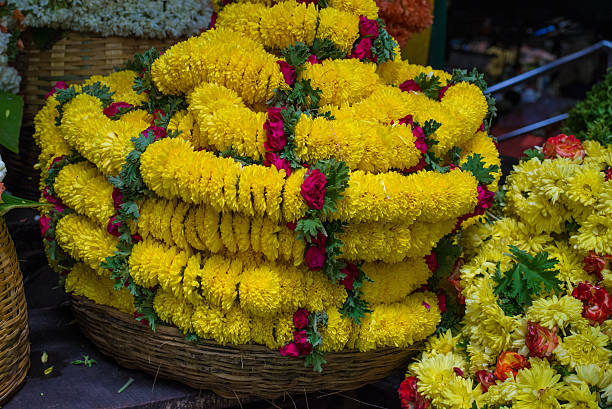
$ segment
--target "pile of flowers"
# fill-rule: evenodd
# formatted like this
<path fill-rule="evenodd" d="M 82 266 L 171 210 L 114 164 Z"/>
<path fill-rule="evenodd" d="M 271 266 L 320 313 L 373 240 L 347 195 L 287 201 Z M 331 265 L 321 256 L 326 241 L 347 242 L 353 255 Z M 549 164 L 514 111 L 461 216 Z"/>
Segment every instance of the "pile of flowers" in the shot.
<path fill-rule="evenodd" d="M 274 5 L 240 2 L 221 6 L 213 29 L 175 45 L 162 55 L 154 50 L 135 57 L 126 70 L 88 80 L 82 85 L 54 89 L 35 120 L 43 198 L 55 206 L 40 219 L 50 263 L 65 279 L 66 290 L 135 315 L 142 323 L 174 325 L 192 339 L 213 339 L 220 343 L 265 345 L 287 356 L 303 357 L 319 371 L 326 352 L 347 349 L 369 350 L 386 347 L 406 348 L 432 334 L 441 318 L 437 295 L 426 289 L 434 270 L 447 266 L 430 253 L 444 237 L 447 242 L 466 220 L 482 214 L 490 207 L 499 176 L 499 155 L 487 131 L 492 112 L 480 74 L 457 71 L 453 75 L 400 61 L 397 44 L 386 31 L 374 1 L 333 0 L 324 5 L 288 1 Z"/>
<path fill-rule="evenodd" d="M 12 2 L 26 14 L 25 24 L 29 27 L 46 27 L 84 32 L 93 32 L 105 36 L 112 36 L 154 38 L 162 39 L 167 38 L 177 38 L 197 34 L 203 28 L 207 27 L 210 21 L 213 10 L 210 0 L 185 0 L 177 1 L 155 0 L 126 0 L 122 1 L 94 0 L 16 0 Z"/>
<path fill-rule="evenodd" d="M 433 4 L 431 0 L 377 0 L 381 16 L 388 25 L 389 32 L 398 42 L 403 47 L 413 34 L 420 32 L 432 25 L 433 21 Z"/>
<path fill-rule="evenodd" d="M 8 64 L 15 61 L 16 56 L 19 50 L 24 48 L 23 42 L 20 37 L 25 28 L 23 24 L 24 16 L 21 12 L 12 5 L 5 2 L 0 6 L 0 90 L 14 94 L 19 92 L 21 77 L 16 69 Z"/>
<path fill-rule="evenodd" d="M 610 365 L 612 328 L 612 178 L 612 148 L 590 140 L 582 142 L 572 135 L 563 134 L 548 139 L 542 148 L 528 151 L 528 157 L 514 168 L 504 189 L 504 217 L 488 225 L 475 225 L 463 231 L 459 241 L 466 250 L 467 263 L 458 266 L 459 277 L 453 281 L 466 308 L 460 331 L 447 331 L 431 338 L 421 357 L 408 367 L 408 376 L 398 391 L 404 408 L 608 408 L 612 403 L 612 369 Z"/>

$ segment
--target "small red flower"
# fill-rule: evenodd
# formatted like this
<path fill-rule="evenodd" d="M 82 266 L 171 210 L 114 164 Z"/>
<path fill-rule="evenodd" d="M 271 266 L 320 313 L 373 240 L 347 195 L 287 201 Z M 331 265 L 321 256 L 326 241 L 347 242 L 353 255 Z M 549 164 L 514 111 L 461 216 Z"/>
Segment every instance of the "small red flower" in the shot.
<path fill-rule="evenodd" d="M 359 273 L 357 266 L 347 261 L 345 268 L 340 271 L 346 275 L 340 282 L 348 290 L 354 290 L 354 280 L 358 277 Z"/>
<path fill-rule="evenodd" d="M 298 345 L 293 342 L 291 342 L 283 346 L 280 350 L 280 354 L 283 356 L 287 356 L 296 358 L 300 356 L 300 350 L 298 346 Z"/>
<path fill-rule="evenodd" d="M 419 151 L 423 154 L 427 153 L 428 147 L 425 140 L 426 140 L 425 134 L 420 126 L 414 126 L 412 130 L 414 136 L 416 140 L 415 141 L 415 145 Z"/>
<path fill-rule="evenodd" d="M 374 60 L 372 52 L 372 40 L 369 36 L 364 38 L 362 38 L 351 55 L 354 58 L 358 58 L 359 60 L 363 60 L 367 59 L 372 61 Z"/>
<path fill-rule="evenodd" d="M 316 55 L 312 54 L 308 57 L 307 62 L 308 62 L 312 65 L 316 64 L 320 64 L 320 62 L 317 57 Z"/>
<path fill-rule="evenodd" d="M 447 309 L 446 302 L 446 296 L 442 290 L 439 290 L 438 295 L 437 293 L 438 302 L 438 306 L 441 313 L 445 313 Z"/>
<path fill-rule="evenodd" d="M 299 350 L 299 356 L 303 356 L 307 355 L 311 353 L 313 348 L 312 344 L 307 340 L 307 334 L 306 330 L 299 330 L 294 332 L 294 342 L 297 346 Z"/>
<path fill-rule="evenodd" d="M 281 112 L 281 108 L 274 107 L 267 110 L 268 118 L 264 123 L 263 127 L 266 132 L 267 139 L 264 143 L 264 146 L 267 151 L 280 151 L 287 145 L 287 138 L 284 131 L 284 127 L 283 118 Z"/>
<path fill-rule="evenodd" d="M 45 100 L 46 99 L 57 92 L 60 89 L 66 89 L 69 87 L 68 86 L 65 82 L 61 81 L 57 81 L 53 87 L 51 89 L 45 96 Z"/>
<path fill-rule="evenodd" d="M 119 229 L 122 225 L 122 223 L 121 222 L 116 220 L 116 216 L 112 216 L 109 220 L 107 226 L 107 232 L 112 235 L 118 237 L 121 235 L 119 231 Z"/>
<path fill-rule="evenodd" d="M 121 190 L 116 187 L 113 187 L 112 195 L 113 205 L 115 210 L 119 211 L 120 207 L 123 202 L 123 196 Z"/>
<path fill-rule="evenodd" d="M 327 238 L 323 233 L 319 233 L 316 239 L 313 240 L 310 245 L 307 249 L 305 253 L 305 262 L 308 267 L 312 270 L 321 270 L 326 260 L 326 242 Z"/>
<path fill-rule="evenodd" d="M 488 390 L 490 386 L 495 385 L 496 378 L 493 372 L 488 371 L 484 370 L 478 370 L 475 375 L 477 379 L 477 380 L 481 385 L 482 390 L 486 393 Z"/>
<path fill-rule="evenodd" d="M 310 312 L 304 308 L 300 308 L 294 313 L 293 318 L 293 323 L 295 328 L 298 329 L 302 329 L 306 328 L 309 324 L 309 320 Z"/>
<path fill-rule="evenodd" d="M 277 64 L 279 64 L 281 72 L 283 75 L 285 81 L 289 86 L 293 86 L 294 83 L 296 78 L 296 74 L 295 69 L 291 65 L 284 61 L 278 59 Z"/>
<path fill-rule="evenodd" d="M 402 409 L 425 409 L 429 407 L 430 402 L 425 399 L 418 391 L 417 387 L 418 379 L 412 376 L 406 378 L 399 386 L 398 393 L 401 403 Z"/>
<path fill-rule="evenodd" d="M 438 99 L 441 100 L 444 96 L 447 90 L 454 84 L 449 82 L 446 86 L 440 89 L 438 93 Z"/>
<path fill-rule="evenodd" d="M 543 147 L 543 152 L 546 158 L 552 159 L 557 157 L 578 159 L 583 159 L 585 155 L 585 152 L 580 141 L 573 135 L 558 134 L 558 135 L 547 139 Z"/>
<path fill-rule="evenodd" d="M 360 35 L 363 37 L 370 37 L 374 39 L 378 37 L 379 33 L 379 29 L 378 24 L 376 20 L 369 19 L 363 15 L 359 17 L 359 25 Z"/>
<path fill-rule="evenodd" d="M 605 180 L 607 181 L 611 179 L 612 179 L 612 167 L 609 167 L 605 172 Z"/>
<path fill-rule="evenodd" d="M 525 368 L 530 368 L 530 364 L 525 357 L 515 352 L 507 351 L 501 354 L 498 358 L 496 368 L 494 374 L 497 379 L 504 381 L 508 378 L 511 373 L 514 378 L 519 370 Z"/>
<path fill-rule="evenodd" d="M 554 349 L 558 346 L 559 340 L 556 334 L 556 328 L 550 330 L 538 324 L 539 323 L 528 322 L 526 339 L 525 343 L 529 350 L 530 356 L 541 358 L 550 358 Z"/>
<path fill-rule="evenodd" d="M 41 229 L 41 237 L 44 237 L 50 228 L 51 226 L 51 219 L 47 216 L 41 216 L 39 220 L 40 225 Z"/>
<path fill-rule="evenodd" d="M 424 257 L 427 265 L 431 272 L 436 272 L 439 267 L 438 261 L 437 260 L 437 256 L 434 250 L 432 250 L 430 254 L 429 254 Z"/>
<path fill-rule="evenodd" d="M 286 225 L 288 229 L 293 231 L 295 230 L 297 226 L 297 222 L 287 222 Z"/>
<path fill-rule="evenodd" d="M 599 281 L 603 280 L 602 271 L 607 268 L 608 263 L 612 260 L 612 255 L 598 256 L 592 249 L 589 253 L 589 255 L 584 258 L 584 270 L 589 273 L 595 275 Z"/>
<path fill-rule="evenodd" d="M 133 106 L 134 105 L 124 102 L 114 102 L 107 107 L 103 109 L 103 114 L 108 117 L 111 118 L 120 113 L 120 108 L 132 108 Z"/>
<path fill-rule="evenodd" d="M 264 162 L 264 166 L 269 166 L 274 165 L 279 171 L 282 169 L 284 170 L 287 177 L 291 175 L 291 166 L 289 161 L 280 157 L 280 156 L 275 153 L 271 152 L 266 152 Z"/>
<path fill-rule="evenodd" d="M 318 169 L 309 170 L 305 179 L 301 186 L 301 194 L 310 209 L 322 209 L 324 202 L 326 190 L 325 186 L 327 182 L 325 175 Z"/>
<path fill-rule="evenodd" d="M 572 291 L 572 296 L 582 301 L 583 305 L 583 309 L 582 316 L 593 323 L 602 324 L 605 320 L 609 318 L 612 312 L 612 299 L 606 289 L 599 286 L 595 286 L 588 282 L 582 282 Z"/>
<path fill-rule="evenodd" d="M 412 80 L 407 80 L 400 84 L 399 87 L 401 91 L 406 92 L 413 91 L 417 92 L 421 92 L 422 90 L 415 80 L 411 79 Z"/>

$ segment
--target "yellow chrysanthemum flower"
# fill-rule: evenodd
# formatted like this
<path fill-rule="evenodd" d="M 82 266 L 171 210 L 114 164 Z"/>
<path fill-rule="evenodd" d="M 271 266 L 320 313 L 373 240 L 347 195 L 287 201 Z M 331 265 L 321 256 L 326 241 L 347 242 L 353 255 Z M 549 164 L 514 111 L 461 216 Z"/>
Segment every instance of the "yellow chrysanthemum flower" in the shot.
<path fill-rule="evenodd" d="M 516 376 L 516 383 L 517 393 L 514 401 L 513 408 L 522 409 L 545 409 L 562 408 L 558 400 L 563 398 L 563 385 L 560 381 L 561 375 L 557 374 L 555 370 L 551 368 L 548 361 L 531 358 L 530 360 L 531 368 L 521 369 Z"/>
<path fill-rule="evenodd" d="M 554 354 L 561 363 L 573 369 L 578 366 L 592 364 L 605 365 L 609 363 L 609 358 L 612 351 L 606 349 L 609 338 L 597 327 L 588 327 L 578 331 L 572 331 L 572 335 L 563 338 L 559 343 L 558 347 L 554 350 Z"/>

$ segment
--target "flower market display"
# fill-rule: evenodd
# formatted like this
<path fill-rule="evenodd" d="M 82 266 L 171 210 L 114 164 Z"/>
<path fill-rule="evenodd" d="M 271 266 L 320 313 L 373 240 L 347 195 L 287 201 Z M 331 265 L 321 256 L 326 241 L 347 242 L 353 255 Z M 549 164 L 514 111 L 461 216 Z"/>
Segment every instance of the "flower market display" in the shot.
<path fill-rule="evenodd" d="M 612 368 L 610 364 L 612 328 L 612 176 L 612 147 L 593 140 L 580 141 L 573 135 L 560 134 L 547 140 L 542 148 L 527 151 L 529 157 L 515 166 L 504 187 L 504 216 L 490 224 L 474 225 L 463 231 L 459 241 L 465 250 L 466 264 L 458 263 L 459 277 L 450 277 L 465 307 L 461 330 L 453 332 L 449 330 L 429 339 L 426 349 L 418 360 L 409 366 L 406 380 L 400 386 L 399 393 L 403 408 L 515 408 L 519 409 L 560 408 L 612 408 Z"/>
<path fill-rule="evenodd" d="M 137 56 L 122 71 L 89 79 L 84 84 L 54 89 L 36 118 L 36 140 L 39 145 L 42 197 L 55 206 L 41 217 L 42 232 L 50 263 L 64 279 L 66 290 L 120 310 L 153 327 L 172 324 L 192 340 L 211 339 L 223 345 L 260 344 L 289 357 L 305 357 L 305 363 L 320 371 L 327 352 L 349 350 L 368 351 L 384 348 L 407 348 L 433 333 L 441 318 L 437 295 L 426 288 L 433 271 L 448 265 L 441 249 L 437 259 L 430 253 L 491 206 L 499 175 L 499 156 L 487 131 L 494 108 L 482 90 L 486 87 L 479 74 L 460 71 L 450 74 L 401 61 L 397 44 L 385 29 L 374 0 L 333 0 L 316 4 L 288 1 L 276 4 L 244 2 L 219 5 L 214 28 L 177 44 L 162 54 L 153 50 Z"/>
<path fill-rule="evenodd" d="M 105 37 L 110 36 L 153 38 L 177 38 L 199 33 L 201 29 L 208 27 L 213 9 L 209 0 L 185 0 L 177 1 L 155 0 L 127 0 L 121 1 L 93 0 L 15 0 L 12 2 L 26 15 L 25 24 L 29 27 L 45 27 L 84 32 L 95 32 Z"/>

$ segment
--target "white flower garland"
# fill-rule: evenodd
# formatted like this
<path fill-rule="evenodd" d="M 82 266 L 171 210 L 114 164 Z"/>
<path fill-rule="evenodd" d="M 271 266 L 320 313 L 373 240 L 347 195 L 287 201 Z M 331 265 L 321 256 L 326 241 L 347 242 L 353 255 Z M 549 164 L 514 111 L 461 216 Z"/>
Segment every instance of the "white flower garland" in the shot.
<path fill-rule="evenodd" d="M 201 28 L 206 28 L 209 24 L 213 9 L 210 0 L 183 0 L 179 1 L 163 0 L 124 0 L 119 2 L 110 0 L 65 0 L 59 7 L 57 1 L 47 0 L 16 0 L 15 5 L 26 15 L 25 24 L 32 27 L 42 27 L 61 28 L 85 32 L 95 32 L 105 36 L 132 36 L 148 38 L 162 38 L 187 36 L 197 34 Z"/>

